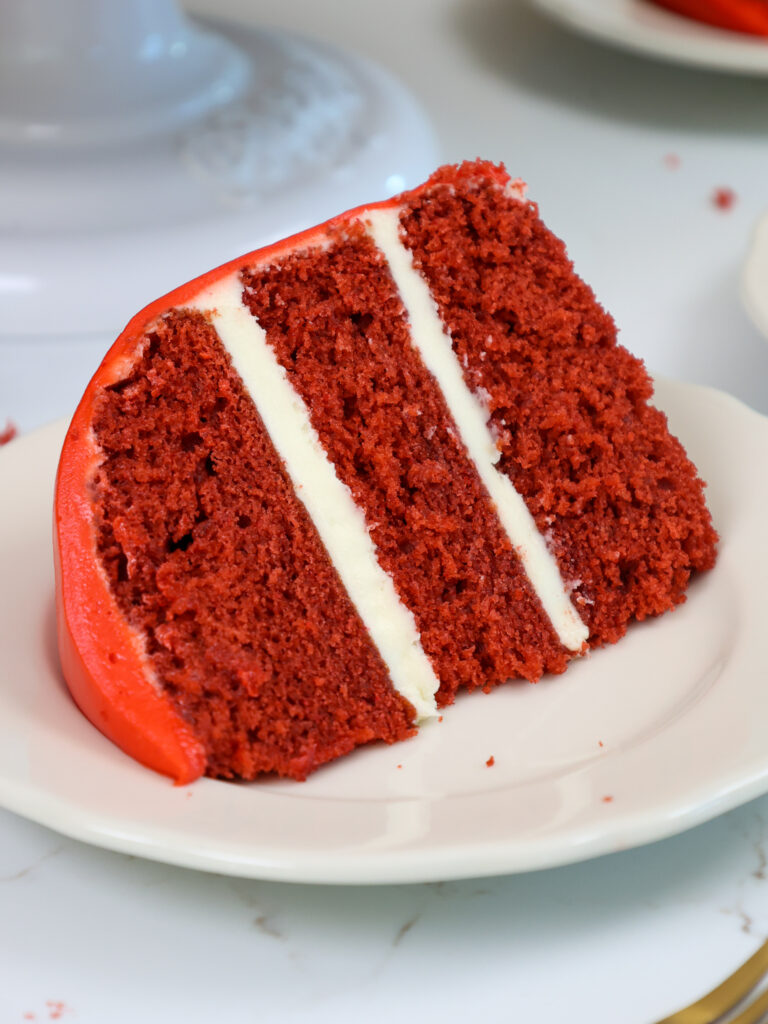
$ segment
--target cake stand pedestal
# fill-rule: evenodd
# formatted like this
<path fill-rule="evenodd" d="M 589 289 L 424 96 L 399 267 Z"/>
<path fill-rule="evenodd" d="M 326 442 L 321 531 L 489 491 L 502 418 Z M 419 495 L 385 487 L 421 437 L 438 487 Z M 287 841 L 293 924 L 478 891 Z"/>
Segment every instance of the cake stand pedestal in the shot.
<path fill-rule="evenodd" d="M 29 0 L 0 7 L 0 338 L 117 332 L 136 310 L 156 296 L 215 265 L 361 203 L 385 197 L 420 182 L 436 164 L 436 143 L 425 117 L 405 89 L 382 70 L 357 57 L 299 37 L 220 21 L 187 19 L 170 0 Z"/>

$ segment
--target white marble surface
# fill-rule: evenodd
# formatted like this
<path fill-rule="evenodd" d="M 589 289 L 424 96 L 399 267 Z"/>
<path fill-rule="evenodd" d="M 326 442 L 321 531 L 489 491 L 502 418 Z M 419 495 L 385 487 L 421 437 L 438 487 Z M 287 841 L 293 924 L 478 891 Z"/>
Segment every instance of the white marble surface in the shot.
<path fill-rule="evenodd" d="M 394 888 L 322 888 L 239 881 L 170 868 L 88 848 L 0 812 L 0 1022 L 61 1019 L 93 1024 L 151 1021 L 385 1021 L 524 1021 L 646 1024 L 682 1005 L 721 978 L 768 936 L 768 797 L 675 839 L 572 867 L 510 878 Z M 740 307 L 737 278 L 753 224 L 768 204 L 767 82 L 662 66 L 572 37 L 515 0 L 393 0 L 389 3 L 293 0 L 218 0 L 217 13 L 295 29 L 357 49 L 393 70 L 423 100 L 437 127 L 446 160 L 481 155 L 503 160 L 526 179 L 549 224 L 567 239 L 576 264 L 617 318 L 625 342 L 661 373 L 719 386 L 768 413 L 768 349 Z M 15 339 L 0 335 L 0 429 L 8 415 L 25 431 L 71 410 L 108 338 Z M 736 191 L 736 204 L 725 212 L 711 203 L 713 191 L 725 185 Z M 196 10 L 214 10 L 213 0 L 196 0 Z"/>

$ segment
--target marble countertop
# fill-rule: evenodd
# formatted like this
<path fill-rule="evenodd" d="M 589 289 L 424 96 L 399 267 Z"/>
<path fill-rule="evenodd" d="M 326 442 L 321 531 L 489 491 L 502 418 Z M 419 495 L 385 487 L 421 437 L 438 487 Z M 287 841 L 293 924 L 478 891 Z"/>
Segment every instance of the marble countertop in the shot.
<path fill-rule="evenodd" d="M 768 937 L 768 796 L 673 839 L 569 867 L 504 878 L 395 887 L 316 887 L 231 879 L 179 869 L 91 848 L 0 811 L 0 1022 L 66 1020 L 88 1024 L 120 1024 L 137 1021 L 334 1021 L 513 1021 L 649 1024 L 710 988 Z M 766 184 L 768 81 L 678 68 L 619 53 L 568 34 L 517 0 L 420 0 L 419 4 L 296 0 L 218 0 L 216 14 L 295 30 L 356 50 L 389 68 L 419 97 L 433 121 L 446 161 L 479 155 L 501 160 L 526 180 L 549 225 L 568 241 L 571 256 L 621 326 L 622 340 L 657 372 L 720 387 L 768 414 L 768 347 L 742 311 L 737 280 L 753 225 L 768 203 Z M 7 415 L 25 431 L 70 411 L 109 339 L 0 338 L 0 430 Z M 736 202 L 725 210 L 713 200 L 717 189 L 732 188 Z M 213 11 L 212 0 L 195 0 L 194 11 Z M 40 365 L 48 367 L 48 387 L 40 387 Z"/>

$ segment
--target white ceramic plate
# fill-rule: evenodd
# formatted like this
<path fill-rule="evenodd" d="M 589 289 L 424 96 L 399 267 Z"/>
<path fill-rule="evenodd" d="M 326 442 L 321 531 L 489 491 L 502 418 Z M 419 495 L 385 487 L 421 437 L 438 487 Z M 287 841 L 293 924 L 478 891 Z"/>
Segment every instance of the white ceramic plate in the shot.
<path fill-rule="evenodd" d="M 762 471 L 768 446 L 768 421 L 725 394 L 689 385 L 660 382 L 657 399 L 710 485 L 709 499 L 722 539 L 718 567 L 694 583 L 687 604 L 660 619 L 635 626 L 624 640 L 571 666 L 565 676 L 530 684 L 510 684 L 489 695 L 467 695 L 416 738 L 398 745 L 366 748 L 317 772 L 304 784 L 277 781 L 239 785 L 203 779 L 184 789 L 137 765 L 99 734 L 75 708 L 59 675 L 55 642 L 50 530 L 52 483 L 64 426 L 60 422 L 0 449 L 0 805 L 86 842 L 163 861 L 236 875 L 307 882 L 378 883 L 434 880 L 523 871 L 570 862 L 672 835 L 768 790 L 768 684 L 765 671 L 768 483 Z"/>
<path fill-rule="evenodd" d="M 643 0 L 530 0 L 533 4 L 567 26 L 605 42 L 636 52 L 674 62 L 751 75 L 768 75 L 768 40 L 714 28 L 674 14 Z"/>

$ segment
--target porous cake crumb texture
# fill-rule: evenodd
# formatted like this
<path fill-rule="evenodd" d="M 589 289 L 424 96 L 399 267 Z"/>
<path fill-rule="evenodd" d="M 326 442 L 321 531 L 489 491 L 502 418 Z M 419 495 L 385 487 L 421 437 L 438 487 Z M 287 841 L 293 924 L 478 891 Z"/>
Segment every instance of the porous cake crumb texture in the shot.
<path fill-rule="evenodd" d="M 642 363 L 616 343 L 616 326 L 572 268 L 563 244 L 541 223 L 535 204 L 519 202 L 487 183 L 459 190 L 443 185 L 439 178 L 408 206 L 402 221 L 404 238 L 432 291 L 470 385 L 484 395 L 502 455 L 499 465 L 523 497 L 559 561 L 562 576 L 573 588 L 572 601 L 590 630 L 590 645 L 618 640 L 629 622 L 666 611 L 681 601 L 693 571 L 708 569 L 714 564 L 716 535 L 703 499 L 703 485 L 679 442 L 669 434 L 665 416 L 651 405 L 652 384 Z"/>
<path fill-rule="evenodd" d="M 312 421 L 332 462 L 364 512 L 382 564 L 392 576 L 402 600 L 414 613 L 425 648 L 441 678 L 440 703 L 450 702 L 459 686 L 488 688 L 517 676 L 537 680 L 544 671 L 563 671 L 568 657 L 551 628 L 459 438 L 446 403 L 412 343 L 403 308 L 384 261 L 367 236 L 340 239 L 329 249 L 298 252 L 275 266 L 245 273 L 245 299 L 311 412 Z"/>
<path fill-rule="evenodd" d="M 129 376 L 103 393 L 93 427 L 104 457 L 93 483 L 101 558 L 123 613 L 146 639 L 146 648 L 156 678 L 206 746 L 209 775 L 249 778 L 266 771 L 301 779 L 317 766 L 373 739 L 392 741 L 411 735 L 412 708 L 393 691 L 386 671 L 290 483 L 255 410 L 202 315 L 175 313 L 157 322 Z"/>

